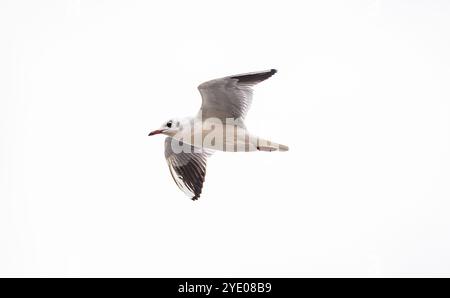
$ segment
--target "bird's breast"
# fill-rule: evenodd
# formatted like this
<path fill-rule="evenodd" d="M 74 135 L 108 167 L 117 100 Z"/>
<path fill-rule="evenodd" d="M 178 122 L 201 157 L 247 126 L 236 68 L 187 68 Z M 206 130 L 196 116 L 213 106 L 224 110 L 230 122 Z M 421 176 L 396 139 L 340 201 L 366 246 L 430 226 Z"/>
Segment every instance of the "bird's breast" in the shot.
<path fill-rule="evenodd" d="M 228 125 L 215 122 L 206 122 L 196 123 L 190 127 L 186 127 L 176 135 L 175 134 L 174 138 L 199 148 L 205 148 L 219 151 L 234 152 L 238 152 L 255 151 L 256 149 L 255 143 L 252 136 L 248 133 L 246 129 L 235 125 Z"/>

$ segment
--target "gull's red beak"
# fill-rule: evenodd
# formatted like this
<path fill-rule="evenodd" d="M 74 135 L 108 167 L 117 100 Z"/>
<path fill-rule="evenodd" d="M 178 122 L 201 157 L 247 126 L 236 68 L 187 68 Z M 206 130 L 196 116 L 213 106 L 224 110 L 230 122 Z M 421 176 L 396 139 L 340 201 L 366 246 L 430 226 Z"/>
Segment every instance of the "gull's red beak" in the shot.
<path fill-rule="evenodd" d="M 151 132 L 150 132 L 148 136 L 152 136 L 155 135 L 160 134 L 165 130 L 156 130 Z"/>

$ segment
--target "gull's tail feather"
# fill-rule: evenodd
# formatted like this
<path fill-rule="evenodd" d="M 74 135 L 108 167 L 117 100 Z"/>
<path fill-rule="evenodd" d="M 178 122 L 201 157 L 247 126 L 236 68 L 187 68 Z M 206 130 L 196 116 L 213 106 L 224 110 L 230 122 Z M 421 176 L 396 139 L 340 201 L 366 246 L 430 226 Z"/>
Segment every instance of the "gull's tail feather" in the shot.
<path fill-rule="evenodd" d="M 267 152 L 277 151 L 284 152 L 289 150 L 289 147 L 285 145 L 280 144 L 273 142 L 260 139 L 259 138 L 257 146 L 257 150 L 262 151 L 269 151 Z"/>
<path fill-rule="evenodd" d="M 283 152 L 288 151 L 289 151 L 289 147 L 286 145 L 279 144 L 279 151 Z"/>

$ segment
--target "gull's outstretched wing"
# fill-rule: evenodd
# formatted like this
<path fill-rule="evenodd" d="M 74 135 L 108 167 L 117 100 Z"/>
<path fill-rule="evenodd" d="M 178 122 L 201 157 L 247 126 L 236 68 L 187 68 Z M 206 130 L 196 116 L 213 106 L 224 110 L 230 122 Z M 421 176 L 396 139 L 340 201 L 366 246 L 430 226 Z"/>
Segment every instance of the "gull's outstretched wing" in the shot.
<path fill-rule="evenodd" d="M 252 86 L 253 86 L 269 78 L 277 72 L 275 69 L 265 71 L 243 74 L 226 77 L 205 82 L 198 86 L 200 92 L 202 97 L 202 105 L 198 116 L 200 116 L 204 119 L 213 117 L 218 118 L 223 121 L 227 118 L 230 118 L 243 120 L 251 104 L 252 98 Z"/>
<path fill-rule="evenodd" d="M 211 155 L 211 151 L 204 150 L 171 138 L 170 136 L 165 139 L 165 157 L 169 167 L 170 172 L 175 182 L 179 188 L 194 200 L 197 200 L 200 196 L 205 178 L 206 172 L 206 163 L 207 157 Z"/>

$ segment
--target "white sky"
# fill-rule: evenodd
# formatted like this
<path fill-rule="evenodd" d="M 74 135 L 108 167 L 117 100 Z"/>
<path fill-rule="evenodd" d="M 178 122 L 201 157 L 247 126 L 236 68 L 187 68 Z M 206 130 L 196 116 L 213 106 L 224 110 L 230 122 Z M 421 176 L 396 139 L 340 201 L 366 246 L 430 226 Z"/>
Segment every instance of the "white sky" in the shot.
<path fill-rule="evenodd" d="M 450 274 L 450 2 L 446 1 L 53 1 L 0 1 L 0 216 L 0 276 L 286 276 L 427 275 Z M 148 138 L 147 134 L 169 118 L 194 115 L 201 104 L 197 84 L 216 77 L 277 67 L 279 73 L 257 87 L 246 125 L 252 132 L 289 146 L 289 153 L 216 153 L 209 161 L 202 199 L 194 203 L 175 187 L 163 156 L 163 137 Z"/>

